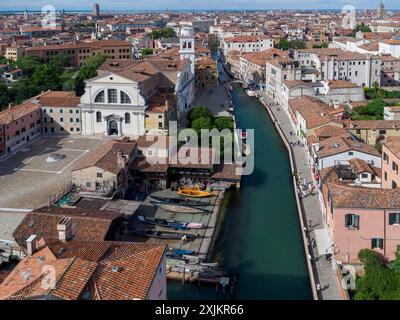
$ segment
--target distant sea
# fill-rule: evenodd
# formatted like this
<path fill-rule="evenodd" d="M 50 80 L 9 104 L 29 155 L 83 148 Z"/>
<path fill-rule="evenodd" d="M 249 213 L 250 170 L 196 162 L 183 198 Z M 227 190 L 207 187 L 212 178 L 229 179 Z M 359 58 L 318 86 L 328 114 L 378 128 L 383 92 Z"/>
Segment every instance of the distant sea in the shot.
<path fill-rule="evenodd" d="M 166 12 L 200 12 L 241 12 L 272 11 L 295 12 L 341 12 L 342 9 L 300 9 L 302 10 L 294 9 L 211 9 L 175 10 L 166 8 L 166 9 L 141 10 L 137 9 L 110 10 L 104 9 L 100 10 L 102 14 L 113 13 L 123 13 L 127 14 L 132 13 L 143 13 Z M 74 10 L 70 9 L 65 9 L 64 8 L 65 13 L 91 14 L 92 10 L 84 9 L 78 9 Z M 2 10 L 0 6 L 0 14 L 20 14 L 25 12 L 25 9 Z M 38 14 L 42 12 L 41 10 L 29 10 L 28 8 L 28 12 L 34 14 Z M 373 11 L 376 9 L 360 9 L 359 11 Z M 392 12 L 399 12 L 400 10 L 389 10 Z M 62 12 L 63 9 L 58 9 L 57 12 Z"/>

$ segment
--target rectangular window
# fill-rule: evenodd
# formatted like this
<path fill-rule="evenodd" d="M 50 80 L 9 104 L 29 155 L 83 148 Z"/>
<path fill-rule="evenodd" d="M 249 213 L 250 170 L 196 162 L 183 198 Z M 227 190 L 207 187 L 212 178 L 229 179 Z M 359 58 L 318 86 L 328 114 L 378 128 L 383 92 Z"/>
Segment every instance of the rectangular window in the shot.
<path fill-rule="evenodd" d="M 86 187 L 90 188 L 91 186 L 91 182 L 86 182 Z"/>
<path fill-rule="evenodd" d="M 383 239 L 381 238 L 372 238 L 371 241 L 371 249 L 373 249 L 378 248 L 383 249 Z"/>
<path fill-rule="evenodd" d="M 379 130 L 379 134 L 381 135 L 385 135 L 386 134 L 386 130 Z"/>
<path fill-rule="evenodd" d="M 400 213 L 389 213 L 389 225 L 400 224 Z"/>
<path fill-rule="evenodd" d="M 101 172 L 98 172 L 97 175 L 98 178 L 102 178 L 103 176 Z"/>
<path fill-rule="evenodd" d="M 383 160 L 387 162 L 385 163 L 388 163 L 389 159 L 388 155 L 384 152 L 383 153 Z"/>
<path fill-rule="evenodd" d="M 349 229 L 359 229 L 359 215 L 355 214 L 346 214 L 345 217 L 345 227 Z"/>
<path fill-rule="evenodd" d="M 350 151 L 349 150 L 348 155 L 352 156 L 354 154 L 353 151 Z"/>
<path fill-rule="evenodd" d="M 396 162 L 392 161 L 392 169 L 394 172 L 395 170 L 397 174 L 398 172 L 398 164 Z"/>
<path fill-rule="evenodd" d="M 118 102 L 117 93 L 117 89 L 108 89 L 108 103 L 116 103 Z"/>
<path fill-rule="evenodd" d="M 394 181 L 392 181 L 392 189 L 397 189 L 397 183 Z"/>
<path fill-rule="evenodd" d="M 364 179 L 367 179 L 368 178 L 368 174 L 364 173 L 360 176 Z"/>

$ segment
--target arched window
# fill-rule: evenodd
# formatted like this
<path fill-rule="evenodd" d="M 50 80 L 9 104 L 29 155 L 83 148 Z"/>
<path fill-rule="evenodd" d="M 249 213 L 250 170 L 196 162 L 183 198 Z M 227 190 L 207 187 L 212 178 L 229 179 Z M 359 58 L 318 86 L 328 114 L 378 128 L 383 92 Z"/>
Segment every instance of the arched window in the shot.
<path fill-rule="evenodd" d="M 131 103 L 131 99 L 129 97 L 125 92 L 122 91 L 120 92 L 121 104 L 129 104 Z"/>
<path fill-rule="evenodd" d="M 100 92 L 96 95 L 95 100 L 94 102 L 97 103 L 104 103 L 105 101 L 105 94 L 104 90 Z"/>
<path fill-rule="evenodd" d="M 96 112 L 96 122 L 101 122 L 102 121 L 102 117 L 101 112 L 97 111 L 99 112 Z"/>
<path fill-rule="evenodd" d="M 125 113 L 125 123 L 129 124 L 131 122 L 130 115 L 129 113 Z"/>

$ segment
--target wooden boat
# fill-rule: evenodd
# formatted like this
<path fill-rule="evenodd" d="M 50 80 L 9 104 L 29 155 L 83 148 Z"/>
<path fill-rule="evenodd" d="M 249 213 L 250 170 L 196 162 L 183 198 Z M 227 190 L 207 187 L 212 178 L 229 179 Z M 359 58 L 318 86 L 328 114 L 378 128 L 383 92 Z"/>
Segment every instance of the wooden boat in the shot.
<path fill-rule="evenodd" d="M 138 216 L 138 219 L 143 222 L 153 225 L 163 226 L 163 227 L 176 229 L 176 230 L 197 229 L 203 228 L 203 224 L 201 223 L 186 222 L 169 219 L 157 218 L 142 216 Z"/>
<path fill-rule="evenodd" d="M 180 205 L 182 204 L 171 204 L 158 202 L 154 201 L 150 201 L 152 204 L 162 209 L 173 212 L 180 213 L 196 214 L 199 213 L 210 213 L 210 211 L 199 207 Z"/>
<path fill-rule="evenodd" d="M 136 230 L 133 234 L 141 236 L 154 238 L 165 239 L 184 240 L 182 239 L 190 240 L 195 238 L 199 235 L 197 234 L 187 233 L 177 232 L 165 231 L 150 229 L 138 229 L 140 230 Z"/>
<path fill-rule="evenodd" d="M 168 249 L 166 255 L 169 257 L 178 258 L 176 257 L 181 257 L 185 255 L 191 255 L 195 254 L 195 250 L 190 250 L 178 249 L 174 249 L 170 248 L 172 249 Z"/>
<path fill-rule="evenodd" d="M 208 205 L 211 203 L 208 201 L 204 201 L 206 202 L 200 201 L 192 200 L 185 198 L 178 198 L 164 197 L 151 195 L 149 196 L 158 202 L 176 204 L 182 204 L 186 206 L 203 206 Z"/>
<path fill-rule="evenodd" d="M 183 196 L 190 197 L 194 197 L 198 198 L 207 197 L 213 196 L 213 194 L 209 192 L 205 191 L 198 190 L 192 189 L 188 189 L 184 188 L 186 189 L 179 189 L 177 193 Z"/>

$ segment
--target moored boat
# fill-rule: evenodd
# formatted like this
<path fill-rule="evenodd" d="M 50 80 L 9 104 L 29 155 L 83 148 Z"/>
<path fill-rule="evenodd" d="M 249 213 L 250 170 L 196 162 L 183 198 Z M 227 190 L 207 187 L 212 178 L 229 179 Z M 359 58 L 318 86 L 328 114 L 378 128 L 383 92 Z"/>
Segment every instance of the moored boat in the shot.
<path fill-rule="evenodd" d="M 178 230 L 194 229 L 198 229 L 203 228 L 203 224 L 201 223 L 197 223 L 180 221 L 171 219 L 156 218 L 143 216 L 138 216 L 138 219 L 143 222 L 153 225 L 164 226 L 162 227 L 172 228 Z"/>
<path fill-rule="evenodd" d="M 151 198 L 158 202 L 176 204 L 182 204 L 186 206 L 203 206 L 208 205 L 211 203 L 208 201 L 200 201 L 192 200 L 185 198 L 178 198 L 164 197 L 160 196 L 150 195 Z"/>
<path fill-rule="evenodd" d="M 204 213 L 210 213 L 210 211 L 199 207 L 190 206 L 186 206 L 178 204 L 174 204 L 162 203 L 154 201 L 150 201 L 152 204 L 162 209 L 173 212 L 180 213 L 187 213 L 191 214 Z"/>
<path fill-rule="evenodd" d="M 183 196 L 190 197 L 194 197 L 198 198 L 207 197 L 213 196 L 213 194 L 207 191 L 204 191 L 192 189 L 188 189 L 184 188 L 186 189 L 179 189 L 177 193 Z"/>
<path fill-rule="evenodd" d="M 133 234 L 146 237 L 157 238 L 162 239 L 187 240 L 195 239 L 198 235 L 198 234 L 187 233 L 177 232 L 165 231 L 149 229 L 141 229 L 134 231 Z"/>

